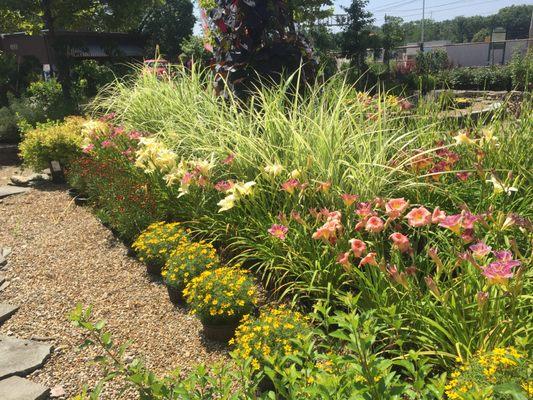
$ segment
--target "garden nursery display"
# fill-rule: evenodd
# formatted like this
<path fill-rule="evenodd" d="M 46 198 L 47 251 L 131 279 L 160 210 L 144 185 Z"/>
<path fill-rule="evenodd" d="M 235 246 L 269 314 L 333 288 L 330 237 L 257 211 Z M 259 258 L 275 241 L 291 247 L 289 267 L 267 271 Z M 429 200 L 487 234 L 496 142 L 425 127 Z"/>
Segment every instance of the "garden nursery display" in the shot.
<path fill-rule="evenodd" d="M 258 87 L 245 102 L 226 91 L 226 99 L 215 95 L 210 74 L 192 67 L 164 77 L 140 73 L 106 87 L 95 99 L 87 116 L 39 126 L 25 136 L 20 148 L 26 164 L 40 170 L 54 160 L 60 162 L 68 183 L 85 199 L 98 218 L 116 234 L 147 267 L 147 272 L 167 285 L 170 301 L 192 313 L 201 321 L 206 339 L 228 344 L 232 360 L 220 365 L 200 365 L 190 373 L 171 372 L 166 376 L 157 376 L 138 359 L 125 358 L 126 344 L 114 342 L 103 321 L 95 321 L 90 309 L 80 305 L 70 316 L 73 323 L 85 329 L 91 343 L 101 347 L 105 374 L 100 385 L 86 388 L 78 399 L 97 399 L 108 381 L 119 378 L 145 399 L 526 399 L 533 395 L 531 372 L 532 280 L 532 128 L 530 93 L 525 93 L 519 107 L 503 107 L 476 120 L 439 118 L 445 104 L 420 98 L 416 105 L 386 93 L 359 93 L 339 75 L 320 83 L 303 83 L 297 72 L 278 83 Z"/>

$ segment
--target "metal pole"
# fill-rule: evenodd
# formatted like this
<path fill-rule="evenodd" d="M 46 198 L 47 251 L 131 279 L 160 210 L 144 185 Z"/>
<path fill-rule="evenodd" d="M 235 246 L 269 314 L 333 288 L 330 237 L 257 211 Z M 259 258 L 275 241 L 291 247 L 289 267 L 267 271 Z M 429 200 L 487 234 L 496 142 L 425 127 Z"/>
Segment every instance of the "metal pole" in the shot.
<path fill-rule="evenodd" d="M 425 35 L 425 6 L 426 0 L 423 0 L 423 5 L 422 9 L 423 11 L 421 25 L 421 49 L 423 52 L 424 47 Z"/>

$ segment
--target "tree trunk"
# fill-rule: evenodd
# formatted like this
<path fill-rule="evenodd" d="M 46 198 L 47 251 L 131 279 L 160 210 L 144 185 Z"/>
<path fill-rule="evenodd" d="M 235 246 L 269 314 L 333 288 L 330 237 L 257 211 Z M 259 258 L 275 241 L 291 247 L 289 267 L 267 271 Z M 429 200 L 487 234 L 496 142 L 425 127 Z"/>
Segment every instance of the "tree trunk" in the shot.
<path fill-rule="evenodd" d="M 45 28 L 48 32 L 47 33 L 50 45 L 53 51 L 54 59 L 57 69 L 57 78 L 62 87 L 63 96 L 67 99 L 71 99 L 70 69 L 66 44 L 57 40 L 55 29 L 55 23 L 52 11 L 52 0 L 41 0 L 41 7 L 43 14 L 43 20 Z"/>

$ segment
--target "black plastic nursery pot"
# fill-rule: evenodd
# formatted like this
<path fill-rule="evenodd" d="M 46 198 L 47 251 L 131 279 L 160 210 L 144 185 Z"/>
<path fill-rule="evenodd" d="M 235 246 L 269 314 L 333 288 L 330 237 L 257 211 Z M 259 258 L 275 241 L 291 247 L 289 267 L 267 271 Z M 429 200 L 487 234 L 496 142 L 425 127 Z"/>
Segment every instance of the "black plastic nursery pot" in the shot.
<path fill-rule="evenodd" d="M 221 343 L 227 344 L 229 340 L 233 338 L 236 330 L 238 326 L 238 322 L 234 322 L 222 325 L 213 325 L 206 323 L 202 321 L 203 328 L 204 334 L 207 339 Z"/>
<path fill-rule="evenodd" d="M 158 276 L 161 275 L 163 265 L 162 267 L 161 263 L 151 261 L 146 263 L 147 273 L 149 274 Z"/>
<path fill-rule="evenodd" d="M 185 300 L 182 293 L 182 290 L 176 287 L 171 286 L 167 284 L 167 290 L 170 301 L 175 305 L 177 305 L 181 306 L 185 305 Z"/>

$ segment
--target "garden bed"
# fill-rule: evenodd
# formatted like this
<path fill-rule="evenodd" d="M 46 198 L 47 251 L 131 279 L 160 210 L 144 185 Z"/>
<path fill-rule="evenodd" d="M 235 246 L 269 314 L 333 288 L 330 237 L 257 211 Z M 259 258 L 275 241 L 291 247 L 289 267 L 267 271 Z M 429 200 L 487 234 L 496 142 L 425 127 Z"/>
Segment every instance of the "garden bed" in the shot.
<path fill-rule="evenodd" d="M 0 294 L 0 299 L 21 305 L 19 312 L 0 328 L 0 334 L 13 335 L 25 339 L 45 338 L 53 344 L 55 349 L 50 360 L 43 369 L 32 374 L 30 379 L 50 387 L 63 386 L 69 397 L 79 393 L 83 384 L 94 384 L 100 377 L 101 369 L 88 362 L 97 353 L 77 348 L 85 336 L 68 321 L 68 313 L 79 303 L 94 306 L 96 316 L 106 319 L 118 342 L 131 340 L 132 344 L 127 352 L 128 357 L 142 355 L 148 366 L 158 373 L 167 372 L 175 368 L 190 369 L 199 362 L 212 363 L 226 358 L 226 350 L 221 346 L 204 342 L 200 322 L 186 311 L 175 307 L 169 302 L 165 286 L 147 275 L 143 264 L 127 256 L 127 249 L 87 209 L 76 207 L 65 190 L 51 186 L 38 190 L 32 190 L 26 195 L 5 199 L 0 205 L 0 244 L 13 249 L 7 273 L 12 284 Z M 116 399 L 121 381 L 108 386 L 102 398 Z M 131 393 L 121 398 L 137 398 L 136 393 Z"/>

